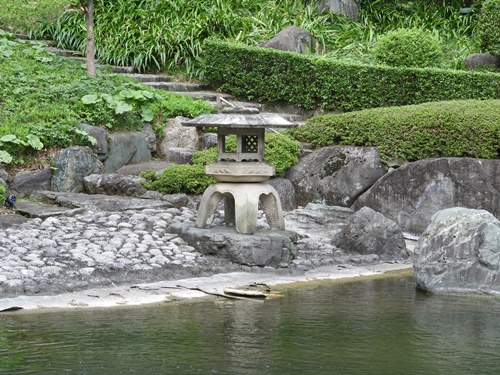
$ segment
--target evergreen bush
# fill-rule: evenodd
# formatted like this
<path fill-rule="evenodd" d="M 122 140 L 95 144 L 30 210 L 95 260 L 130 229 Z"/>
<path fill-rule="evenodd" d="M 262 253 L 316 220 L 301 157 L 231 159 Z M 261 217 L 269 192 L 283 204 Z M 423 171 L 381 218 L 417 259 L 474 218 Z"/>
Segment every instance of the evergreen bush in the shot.
<path fill-rule="evenodd" d="M 483 51 L 491 53 L 500 57 L 500 0 L 485 0 L 482 5 L 482 8 L 477 22 L 476 31 L 476 35 L 479 41 L 480 46 Z"/>
<path fill-rule="evenodd" d="M 315 147 L 321 147 L 335 145 L 372 146 L 377 148 L 384 162 L 398 157 L 413 161 L 426 158 L 442 156 L 457 157 L 465 156 L 481 158 L 498 158 L 500 149 L 500 100 L 467 100 L 465 101 L 452 101 L 399 107 L 379 108 L 341 114 L 317 116 L 309 120 L 301 127 L 287 131 L 297 140 L 311 143 Z"/>
<path fill-rule="evenodd" d="M 373 56 L 377 62 L 391 66 L 398 67 L 434 67 L 439 66 L 442 58 L 443 52 L 438 36 L 431 32 L 421 29 L 415 28 L 413 29 L 399 29 L 388 32 L 379 37 L 377 42 L 372 51 Z"/>

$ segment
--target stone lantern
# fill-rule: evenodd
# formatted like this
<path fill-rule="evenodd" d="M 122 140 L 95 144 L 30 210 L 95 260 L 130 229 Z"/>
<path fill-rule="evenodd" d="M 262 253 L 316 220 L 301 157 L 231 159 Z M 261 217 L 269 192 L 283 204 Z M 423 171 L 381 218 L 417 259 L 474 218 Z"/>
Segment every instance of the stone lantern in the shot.
<path fill-rule="evenodd" d="M 211 185 L 207 188 L 202 197 L 195 226 L 199 228 L 206 228 L 210 226 L 219 203 L 224 199 L 224 207 L 226 225 L 235 226 L 238 233 L 251 234 L 255 233 L 259 206 L 260 202 L 270 228 L 286 229 L 280 201 L 277 191 L 271 186 L 264 182 L 274 175 L 275 168 L 264 161 L 264 141 L 266 128 L 290 128 L 298 126 L 276 114 L 260 114 L 256 108 L 230 108 L 219 114 L 203 115 L 191 120 L 181 123 L 185 126 L 204 127 L 217 127 L 218 158 L 216 163 L 206 166 L 206 173 L 214 177 L 217 183 Z M 229 136 L 236 136 L 236 151 L 227 148 L 227 140 Z"/>

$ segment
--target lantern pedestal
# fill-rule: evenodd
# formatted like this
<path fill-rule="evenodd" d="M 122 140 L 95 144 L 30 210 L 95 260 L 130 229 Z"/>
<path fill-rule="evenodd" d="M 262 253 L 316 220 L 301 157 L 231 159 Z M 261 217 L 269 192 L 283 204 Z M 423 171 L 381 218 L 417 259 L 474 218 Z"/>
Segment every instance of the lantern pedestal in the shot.
<path fill-rule="evenodd" d="M 277 191 L 271 186 L 265 183 L 217 183 L 209 186 L 204 193 L 198 211 L 198 215 L 195 226 L 199 228 L 208 228 L 212 222 L 219 203 L 224 199 L 224 208 L 226 225 L 235 226 L 238 233 L 251 234 L 255 233 L 257 221 L 259 202 L 260 201 L 268 223 L 271 228 L 285 229 L 285 223 L 279 197 Z"/>

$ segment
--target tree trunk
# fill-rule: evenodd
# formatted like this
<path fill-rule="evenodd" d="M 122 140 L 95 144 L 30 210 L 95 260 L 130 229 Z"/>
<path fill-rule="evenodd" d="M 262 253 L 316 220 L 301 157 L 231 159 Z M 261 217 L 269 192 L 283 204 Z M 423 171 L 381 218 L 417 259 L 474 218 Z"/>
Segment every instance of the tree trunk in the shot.
<path fill-rule="evenodd" d="M 80 0 L 82 6 L 84 10 L 86 19 L 87 38 L 86 49 L 86 59 L 87 75 L 95 77 L 96 75 L 95 52 L 95 45 L 93 23 L 93 0 L 88 0 L 86 5 L 84 4 L 84 0 Z"/>

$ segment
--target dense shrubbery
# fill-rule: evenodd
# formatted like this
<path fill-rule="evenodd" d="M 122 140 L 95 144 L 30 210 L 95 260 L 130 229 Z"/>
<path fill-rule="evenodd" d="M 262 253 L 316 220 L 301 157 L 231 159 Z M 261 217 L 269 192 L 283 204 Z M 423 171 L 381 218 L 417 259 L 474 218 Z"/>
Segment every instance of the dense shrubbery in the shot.
<path fill-rule="evenodd" d="M 316 116 L 300 127 L 289 131 L 293 137 L 301 141 L 309 142 L 315 147 L 334 145 L 376 146 L 384 162 L 394 158 L 402 158 L 412 161 L 425 158 L 440 156 L 466 156 L 482 158 L 496 158 L 500 156 L 500 100 L 451 101 L 402 107 L 380 108 L 335 115 Z"/>
<path fill-rule="evenodd" d="M 163 194 L 183 193 L 190 194 L 201 194 L 211 184 L 215 182 L 213 178 L 205 174 L 205 166 L 217 161 L 217 148 L 213 147 L 199 152 L 193 155 L 193 161 L 194 165 L 182 165 L 167 167 L 159 177 L 153 171 L 147 171 L 140 174 L 147 180 L 144 185 L 147 189 L 159 191 Z M 284 134 L 267 133 L 265 137 L 265 160 L 276 168 L 276 175 L 279 176 L 283 174 L 285 170 L 289 168 L 298 162 L 298 155 L 300 151 L 300 143 Z M 226 144 L 227 151 L 236 151 L 236 141 L 234 137 L 228 137 Z"/>
<path fill-rule="evenodd" d="M 143 184 L 147 189 L 154 190 L 164 194 L 170 194 L 181 193 L 198 195 L 203 193 L 206 188 L 211 184 L 215 182 L 213 178 L 205 173 L 205 167 L 197 164 L 193 165 L 188 165 L 173 165 L 163 170 L 161 176 L 157 177 L 155 173 L 142 172 L 141 174 L 146 180 Z"/>
<path fill-rule="evenodd" d="M 321 108 L 327 110 L 353 111 L 377 107 L 405 105 L 444 100 L 500 98 L 500 75 L 492 73 L 467 72 L 441 69 L 403 68 L 364 65 L 332 59 L 323 59 L 270 49 L 250 47 L 215 41 L 208 41 L 204 55 L 206 63 L 205 81 L 223 90 L 250 99 L 260 101 L 287 101 L 306 108 Z"/>
<path fill-rule="evenodd" d="M 443 51 L 439 39 L 436 34 L 430 32 L 422 29 L 397 29 L 384 34 L 378 38 L 377 43 L 373 49 L 372 54 L 377 62 L 391 66 L 400 67 L 435 67 L 440 65 L 442 59 Z"/>
<path fill-rule="evenodd" d="M 485 51 L 500 56 L 500 0 L 487 0 L 483 3 L 477 27 L 477 38 L 479 39 L 480 47 Z"/>
<path fill-rule="evenodd" d="M 0 31 L 0 121 L 0 163 L 12 162 L 25 163 L 26 150 L 56 147 L 66 147 L 72 144 L 88 144 L 89 138 L 78 126 L 81 121 L 113 130 L 139 129 L 145 120 L 158 120 L 177 115 L 190 117 L 213 111 L 213 107 L 206 103 L 198 102 L 180 95 L 173 94 L 160 90 L 156 90 L 123 76 L 102 72 L 95 78 L 88 77 L 81 63 L 48 53 L 43 45 L 14 39 L 11 34 Z"/>

